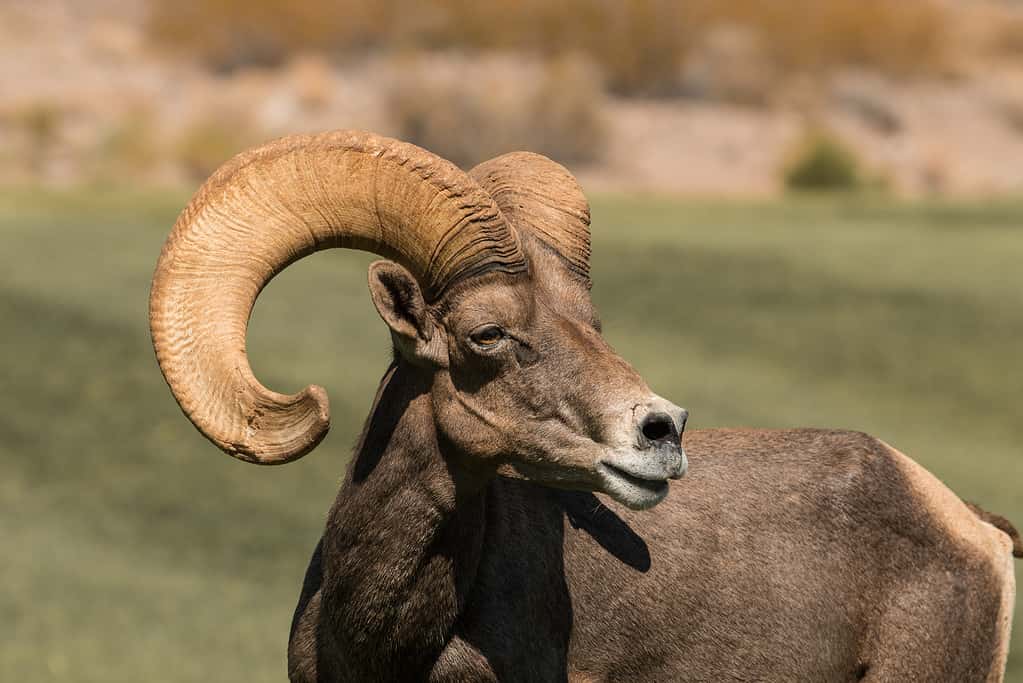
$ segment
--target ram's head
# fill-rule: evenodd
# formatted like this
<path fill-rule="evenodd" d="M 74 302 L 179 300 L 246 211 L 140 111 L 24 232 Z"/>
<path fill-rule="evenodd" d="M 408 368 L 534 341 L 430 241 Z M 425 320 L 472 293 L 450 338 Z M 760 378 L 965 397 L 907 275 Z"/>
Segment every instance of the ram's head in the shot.
<path fill-rule="evenodd" d="M 667 480 L 683 475 L 687 464 L 680 443 L 686 412 L 652 393 L 641 377 L 604 342 L 589 294 L 589 211 L 579 186 L 564 168 L 541 156 L 516 152 L 487 162 L 468 173 L 413 145 L 355 131 L 285 138 L 234 158 L 205 183 L 179 218 L 158 263 L 150 301 L 151 330 L 161 368 L 179 404 L 198 429 L 224 451 L 243 460 L 263 464 L 282 464 L 304 455 L 317 445 L 330 426 L 326 393 L 316 385 L 290 396 L 269 391 L 254 377 L 245 354 L 246 325 L 257 295 L 270 279 L 295 260 L 324 248 L 343 247 L 372 251 L 388 259 L 370 265 L 369 282 L 372 300 L 391 333 L 398 361 L 415 374 L 432 406 L 436 437 L 453 458 L 471 461 L 476 471 L 522 477 L 553 486 L 602 491 L 632 508 L 652 507 L 667 494 Z"/>

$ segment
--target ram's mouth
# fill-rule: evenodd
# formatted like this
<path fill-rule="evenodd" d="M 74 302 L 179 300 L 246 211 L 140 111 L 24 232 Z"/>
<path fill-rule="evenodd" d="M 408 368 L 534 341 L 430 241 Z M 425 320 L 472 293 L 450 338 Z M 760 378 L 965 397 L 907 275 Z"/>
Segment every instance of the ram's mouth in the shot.
<path fill-rule="evenodd" d="M 619 466 L 604 461 L 597 464 L 597 468 L 603 481 L 605 492 L 617 501 L 633 509 L 647 509 L 657 504 L 667 496 L 669 489 L 667 477 L 652 478 L 627 471 Z"/>

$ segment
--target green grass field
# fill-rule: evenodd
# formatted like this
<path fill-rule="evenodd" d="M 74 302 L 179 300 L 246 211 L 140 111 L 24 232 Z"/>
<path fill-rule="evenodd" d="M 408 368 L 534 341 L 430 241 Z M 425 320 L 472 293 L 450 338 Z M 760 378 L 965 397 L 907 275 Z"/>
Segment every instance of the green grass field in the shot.
<path fill-rule="evenodd" d="M 132 194 L 57 195 L 0 192 L 0 535 L 5 550 L 0 565 L 0 681 L 279 681 L 285 678 L 285 640 L 304 569 L 389 353 L 387 335 L 366 296 L 365 269 L 369 255 L 331 252 L 310 257 L 275 280 L 259 301 L 249 335 L 255 373 L 276 390 L 291 391 L 315 381 L 330 391 L 335 426 L 325 442 L 310 457 L 284 468 L 259 468 L 232 461 L 201 438 L 175 406 L 154 362 L 146 324 L 148 282 L 161 244 L 186 196 Z M 841 427 L 868 430 L 916 458 L 956 490 L 1023 525 L 1023 204 L 906 206 L 838 198 L 763 204 L 679 203 L 665 200 L 604 198 L 594 202 L 594 294 L 611 344 L 637 367 L 656 391 L 690 408 L 692 428 L 724 425 Z M 1023 682 L 1023 626 L 1014 641 L 1009 680 Z"/>

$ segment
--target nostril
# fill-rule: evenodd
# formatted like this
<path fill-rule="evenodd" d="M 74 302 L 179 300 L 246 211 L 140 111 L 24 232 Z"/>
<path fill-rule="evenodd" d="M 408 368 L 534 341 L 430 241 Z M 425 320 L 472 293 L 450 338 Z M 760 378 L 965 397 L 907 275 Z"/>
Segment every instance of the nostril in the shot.
<path fill-rule="evenodd" d="M 674 422 L 669 415 L 662 413 L 655 413 L 647 416 L 643 419 L 641 426 L 642 434 L 649 440 L 653 442 L 663 441 L 673 438 L 677 438 L 677 434 Z"/>

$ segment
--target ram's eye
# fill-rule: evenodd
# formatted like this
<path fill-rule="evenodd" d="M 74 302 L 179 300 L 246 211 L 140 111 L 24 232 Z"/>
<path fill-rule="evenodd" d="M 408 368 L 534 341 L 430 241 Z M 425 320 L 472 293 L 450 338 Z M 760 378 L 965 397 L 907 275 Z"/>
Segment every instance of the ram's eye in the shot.
<path fill-rule="evenodd" d="M 506 337 L 505 332 L 501 327 L 495 324 L 487 324 L 476 329 L 469 335 L 472 342 L 477 345 L 483 347 L 490 347 L 495 345 Z"/>

